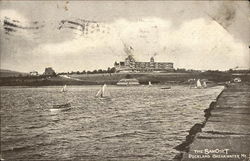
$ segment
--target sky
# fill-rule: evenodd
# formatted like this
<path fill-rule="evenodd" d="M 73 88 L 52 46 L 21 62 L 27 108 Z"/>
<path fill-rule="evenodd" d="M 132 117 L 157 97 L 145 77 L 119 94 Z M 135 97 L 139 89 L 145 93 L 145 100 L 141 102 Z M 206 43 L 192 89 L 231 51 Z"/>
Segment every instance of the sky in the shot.
<path fill-rule="evenodd" d="M 128 54 L 126 47 L 133 48 L 132 54 L 137 61 L 148 61 L 153 56 L 157 62 L 173 62 L 175 68 L 180 68 L 206 70 L 227 70 L 231 68 L 250 68 L 250 54 L 249 50 L 250 40 L 250 5 L 248 1 L 37 1 L 0 1 L 0 68 L 24 72 L 29 72 L 35 70 L 42 73 L 46 67 L 52 67 L 57 72 L 67 72 L 100 69 L 106 69 L 113 66 L 115 61 L 124 61 Z"/>

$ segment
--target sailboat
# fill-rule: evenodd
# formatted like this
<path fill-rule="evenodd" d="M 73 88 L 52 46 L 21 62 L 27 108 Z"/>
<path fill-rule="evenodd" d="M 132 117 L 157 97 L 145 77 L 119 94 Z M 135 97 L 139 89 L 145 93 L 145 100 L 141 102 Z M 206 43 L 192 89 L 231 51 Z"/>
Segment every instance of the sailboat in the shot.
<path fill-rule="evenodd" d="M 52 112 L 61 111 L 67 111 L 71 109 L 71 103 L 69 102 L 61 104 L 54 104 L 52 108 L 48 109 Z M 66 87 L 67 87 L 65 84 L 61 90 L 61 92 L 66 92 Z"/>
<path fill-rule="evenodd" d="M 107 98 L 109 95 L 107 91 L 106 90 L 107 85 L 105 84 L 104 84 L 101 89 L 97 92 L 96 97 L 105 98 Z"/>
<path fill-rule="evenodd" d="M 152 86 L 152 84 L 150 80 L 148 83 L 148 86 Z"/>
<path fill-rule="evenodd" d="M 64 86 L 61 90 L 61 92 L 66 92 L 66 85 L 64 85 Z"/>
<path fill-rule="evenodd" d="M 53 108 L 50 108 L 51 113 L 52 112 L 59 111 L 67 111 L 71 109 L 71 105 L 69 101 L 68 103 L 63 104 L 59 104 L 53 105 Z"/>
<path fill-rule="evenodd" d="M 196 83 L 196 87 L 194 88 L 202 88 L 202 85 L 199 78 Z"/>

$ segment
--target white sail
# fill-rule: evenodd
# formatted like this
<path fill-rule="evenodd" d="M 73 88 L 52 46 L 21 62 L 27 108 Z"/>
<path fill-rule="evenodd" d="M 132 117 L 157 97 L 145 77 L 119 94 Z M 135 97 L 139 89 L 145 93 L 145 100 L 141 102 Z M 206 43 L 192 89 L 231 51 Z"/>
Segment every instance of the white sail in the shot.
<path fill-rule="evenodd" d="M 97 92 L 96 97 L 97 97 L 101 95 L 102 89 L 101 89 Z"/>
<path fill-rule="evenodd" d="M 148 85 L 151 86 L 152 86 L 152 84 L 150 80 Z"/>
<path fill-rule="evenodd" d="M 102 88 L 102 93 L 101 97 L 104 97 L 105 95 L 106 84 L 104 84 Z"/>
<path fill-rule="evenodd" d="M 64 86 L 61 90 L 61 92 L 65 92 L 66 90 L 66 85 L 64 85 Z"/>
<path fill-rule="evenodd" d="M 198 79 L 196 85 L 197 88 L 201 88 L 202 86 L 200 80 L 201 79 Z"/>
<path fill-rule="evenodd" d="M 104 84 L 101 89 L 97 92 L 96 97 L 100 97 L 98 96 L 103 97 L 107 95 L 105 89 L 106 91 L 106 86 L 108 85 Z"/>

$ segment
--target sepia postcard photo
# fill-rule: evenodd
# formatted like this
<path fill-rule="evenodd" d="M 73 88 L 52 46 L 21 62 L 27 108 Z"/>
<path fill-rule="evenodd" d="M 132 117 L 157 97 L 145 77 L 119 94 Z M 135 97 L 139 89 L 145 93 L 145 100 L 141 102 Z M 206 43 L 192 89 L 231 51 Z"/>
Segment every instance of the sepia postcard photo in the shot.
<path fill-rule="evenodd" d="M 1 128 L 0 157 L 1 161 L 14 161 L 21 160 L 34 161 L 38 160 L 51 161 L 77 160 L 84 161 L 250 161 L 250 2 L 246 0 L 238 1 L 205 1 L 123 0 L 119 1 L 93 0 L 67 0 L 63 1 L 43 0 L 1 0 L 0 5 L 0 116 Z"/>

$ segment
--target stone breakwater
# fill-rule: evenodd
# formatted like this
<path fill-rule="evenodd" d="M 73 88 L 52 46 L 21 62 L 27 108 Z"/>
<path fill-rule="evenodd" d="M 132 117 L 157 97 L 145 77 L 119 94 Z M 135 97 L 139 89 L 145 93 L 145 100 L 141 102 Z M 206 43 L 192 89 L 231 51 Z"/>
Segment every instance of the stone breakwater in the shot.
<path fill-rule="evenodd" d="M 173 159 L 176 161 L 203 161 L 250 161 L 250 84 L 232 84 L 224 89 L 220 94 L 215 101 L 210 104 L 209 108 L 204 111 L 205 115 L 204 114 L 205 118 L 204 122 L 195 124 L 190 130 L 188 135 L 183 143 L 174 148 L 182 152 Z"/>

